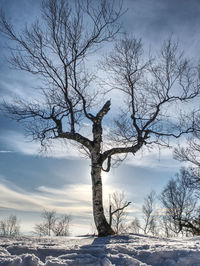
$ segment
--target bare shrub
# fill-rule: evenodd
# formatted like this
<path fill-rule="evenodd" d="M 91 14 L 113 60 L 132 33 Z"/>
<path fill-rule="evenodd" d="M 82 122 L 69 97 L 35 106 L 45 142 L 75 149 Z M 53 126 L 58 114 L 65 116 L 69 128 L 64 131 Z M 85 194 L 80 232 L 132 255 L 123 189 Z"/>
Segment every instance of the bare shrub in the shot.
<path fill-rule="evenodd" d="M 0 234 L 3 236 L 15 236 L 19 235 L 20 231 L 20 229 L 19 220 L 18 220 L 16 215 L 11 215 L 7 218 L 2 220 L 0 220 Z"/>

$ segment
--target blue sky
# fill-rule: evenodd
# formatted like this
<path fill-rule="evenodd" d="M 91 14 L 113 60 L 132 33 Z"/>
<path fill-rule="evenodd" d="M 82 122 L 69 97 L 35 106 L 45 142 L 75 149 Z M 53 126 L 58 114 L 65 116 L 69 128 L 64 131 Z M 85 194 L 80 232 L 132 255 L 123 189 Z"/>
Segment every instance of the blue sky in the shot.
<path fill-rule="evenodd" d="M 89 232 L 92 221 L 90 171 L 90 161 L 80 157 L 79 153 L 71 146 L 66 147 L 61 144 L 57 143 L 53 149 L 46 154 L 39 154 L 39 144 L 28 141 L 24 136 L 24 132 L 22 126 L 6 117 L 1 112 L 0 117 L 0 218 L 15 213 L 22 222 L 22 231 L 31 231 L 34 223 L 41 221 L 40 213 L 43 208 L 56 209 L 58 213 L 70 213 L 73 218 L 73 233 L 85 233 Z M 124 29 L 128 32 L 143 39 L 145 47 L 158 48 L 167 37 L 172 34 L 179 40 L 187 55 L 196 58 L 199 52 L 200 33 L 199 29 L 200 21 L 200 5 L 198 0 L 124 0 L 124 7 L 128 9 L 127 13 L 121 18 Z M 129 157 L 127 161 L 117 168 L 112 169 L 109 174 L 103 174 L 105 203 L 108 199 L 108 194 L 117 190 L 125 191 L 128 200 L 133 202 L 129 209 L 131 218 L 139 214 L 144 196 L 153 189 L 159 193 L 168 180 L 178 171 L 180 164 L 172 158 L 172 150 L 153 150 L 149 152 L 140 152 L 134 157 Z M 7 99 L 15 94 L 27 97 L 32 93 L 32 87 L 38 82 L 34 78 L 21 72 L 10 69 L 5 58 L 8 54 L 6 46 L 6 40 L 1 35 L 0 40 L 0 99 Z M 25 21 L 31 22 L 39 13 L 40 0 L 0 0 L 0 6 L 18 29 L 24 25 Z"/>

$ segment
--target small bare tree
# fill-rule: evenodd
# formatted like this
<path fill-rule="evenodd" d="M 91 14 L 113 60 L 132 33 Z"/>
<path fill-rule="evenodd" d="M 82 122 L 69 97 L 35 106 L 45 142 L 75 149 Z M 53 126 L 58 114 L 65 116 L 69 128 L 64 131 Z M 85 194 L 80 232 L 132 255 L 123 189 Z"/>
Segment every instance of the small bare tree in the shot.
<path fill-rule="evenodd" d="M 53 234 L 56 236 L 67 236 L 70 234 L 69 229 L 71 219 L 70 215 L 63 215 L 59 217 L 57 215 L 55 210 L 48 211 L 44 209 L 42 213 L 43 222 L 40 223 L 35 225 L 35 231 L 38 235 L 43 236 L 50 236 Z"/>
<path fill-rule="evenodd" d="M 109 213 L 109 223 L 112 227 L 116 234 L 120 234 L 125 232 L 126 230 L 125 219 L 126 221 L 126 213 L 125 208 L 129 206 L 132 203 L 125 200 L 125 196 L 124 192 L 114 192 L 111 196 L 110 200 Z"/>
<path fill-rule="evenodd" d="M 182 106 L 189 102 L 200 94 L 199 77 L 199 68 L 191 65 L 192 61 L 186 59 L 176 43 L 171 40 L 165 42 L 159 54 L 149 58 L 144 53 L 141 40 L 125 37 L 118 43 L 105 61 L 104 68 L 108 74 L 109 88 L 99 87 L 94 79 L 95 75 L 88 70 L 88 61 L 92 53 L 103 44 L 114 39 L 120 28 L 117 22 L 122 13 L 122 6 L 113 0 L 86 1 L 52 0 L 44 0 L 42 6 L 41 24 L 37 21 L 29 27 L 25 27 L 21 33 L 17 33 L 12 25 L 2 13 L 0 21 L 0 31 L 13 42 L 10 62 L 12 66 L 19 70 L 28 72 L 39 78 L 42 83 L 40 89 L 41 95 L 29 102 L 25 99 L 15 100 L 10 104 L 5 104 L 4 109 L 18 121 L 23 121 L 27 131 L 34 140 L 40 140 L 42 145 L 50 145 L 52 140 L 67 140 L 77 144 L 89 155 L 91 162 L 91 174 L 93 194 L 93 211 L 95 224 L 100 237 L 115 233 L 104 216 L 101 171 L 110 171 L 113 159 L 120 155 L 124 158 L 128 154 L 135 154 L 143 147 L 150 147 L 155 144 L 168 146 L 168 142 L 170 137 L 179 138 L 182 134 L 193 132 L 194 111 L 182 113 Z M 104 133 L 103 121 L 110 111 L 111 105 L 111 100 L 102 99 L 102 93 L 114 89 L 119 91 L 121 101 L 116 109 L 120 111 L 118 118 L 114 120 L 114 128 L 109 122 L 109 131 L 110 135 L 107 139 Z M 84 131 L 84 126 L 87 121 L 89 132 Z"/>
<path fill-rule="evenodd" d="M 20 231 L 20 229 L 19 220 L 18 220 L 16 215 L 11 215 L 6 219 L 0 220 L 0 234 L 4 236 L 14 236 L 19 235 Z"/>
<path fill-rule="evenodd" d="M 177 236 L 177 234 L 173 231 L 175 231 L 174 228 L 174 223 L 173 223 L 171 218 L 167 213 L 167 211 L 164 211 L 164 212 L 160 214 L 159 219 L 159 232 L 161 236 L 166 237 L 168 238 Z"/>
<path fill-rule="evenodd" d="M 56 216 L 56 211 L 54 210 L 48 211 L 44 209 L 41 215 L 44 221 L 42 223 L 38 224 L 35 225 L 35 231 L 40 235 L 46 235 L 51 236 L 51 235 L 53 232 L 54 227 L 57 219 Z"/>
<path fill-rule="evenodd" d="M 156 195 L 155 191 L 151 191 L 144 199 L 144 202 L 142 206 L 142 210 L 143 216 L 141 220 L 141 222 L 137 217 L 133 219 L 133 220 L 129 226 L 129 230 L 133 233 L 139 233 L 140 231 L 144 233 L 145 234 L 149 234 L 150 232 L 153 236 L 154 235 L 158 234 L 158 232 L 156 224 L 157 222 L 155 210 L 155 205 Z"/>
<path fill-rule="evenodd" d="M 43 214 L 42 212 L 42 216 L 45 222 L 45 224 L 47 228 L 48 236 L 50 236 L 53 231 L 53 229 L 55 225 L 57 219 L 56 216 L 56 211 L 54 210 L 48 211 L 44 209 Z"/>
<path fill-rule="evenodd" d="M 35 224 L 34 229 L 34 233 L 35 233 L 40 236 L 47 236 L 48 234 L 48 229 L 46 223 L 42 222 L 43 223 Z"/>
<path fill-rule="evenodd" d="M 141 229 L 142 229 L 142 228 L 139 220 L 136 216 L 131 223 L 129 227 L 130 232 L 132 233 L 139 234 Z"/>
<path fill-rule="evenodd" d="M 71 219 L 72 218 L 68 215 L 64 215 L 60 217 L 59 217 L 54 225 L 52 229 L 52 230 L 56 237 L 57 236 L 68 236 L 70 235 L 69 228 L 70 223 Z"/>
<path fill-rule="evenodd" d="M 144 224 L 142 227 L 144 234 L 146 234 L 150 233 L 154 235 L 156 234 L 156 222 L 155 209 L 155 205 L 156 195 L 155 191 L 151 191 L 150 194 L 145 197 L 143 206 L 142 207 L 143 216 Z"/>

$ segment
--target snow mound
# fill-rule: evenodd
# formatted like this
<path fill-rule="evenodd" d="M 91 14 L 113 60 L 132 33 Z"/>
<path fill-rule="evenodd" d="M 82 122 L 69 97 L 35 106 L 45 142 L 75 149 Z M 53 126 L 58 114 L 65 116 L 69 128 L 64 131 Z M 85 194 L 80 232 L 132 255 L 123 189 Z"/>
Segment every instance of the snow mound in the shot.
<path fill-rule="evenodd" d="M 85 237 L 86 238 L 80 237 L 73 238 L 67 237 L 45 237 L 41 238 L 33 237 L 3 238 L 0 239 L 0 266 L 69 266 L 71 265 L 78 266 L 145 266 L 149 265 L 156 266 L 200 266 L 200 237 L 180 239 L 166 239 L 142 235 L 138 235 L 130 234 L 131 235 L 104 237 L 105 238 Z"/>
<path fill-rule="evenodd" d="M 35 266 L 44 265 L 40 260 L 40 259 L 33 254 L 23 254 L 19 256 L 5 255 L 4 256 L 0 255 L 0 265 L 9 266 Z"/>

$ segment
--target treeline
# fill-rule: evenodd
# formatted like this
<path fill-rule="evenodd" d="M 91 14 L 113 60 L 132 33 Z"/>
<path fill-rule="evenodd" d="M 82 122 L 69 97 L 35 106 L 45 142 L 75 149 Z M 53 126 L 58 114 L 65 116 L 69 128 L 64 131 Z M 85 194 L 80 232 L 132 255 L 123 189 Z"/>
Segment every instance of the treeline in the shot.
<path fill-rule="evenodd" d="M 70 235 L 70 231 L 69 229 L 71 220 L 71 216 L 66 214 L 67 215 L 58 216 L 55 210 L 48 211 L 44 209 L 41 215 L 42 219 L 41 223 L 35 225 L 33 233 L 39 236 L 68 236 Z M 14 237 L 20 235 L 20 222 L 16 215 L 10 215 L 9 217 L 4 219 L 0 220 L 0 234 L 1 236 L 5 236 Z"/>
<path fill-rule="evenodd" d="M 182 168 L 178 174 L 173 178 L 170 179 L 158 196 L 155 191 L 151 191 L 144 199 L 144 201 L 141 207 L 141 215 L 134 218 L 131 222 L 127 223 L 127 210 L 122 207 L 127 206 L 124 193 L 114 193 L 111 197 L 111 206 L 115 209 L 121 209 L 115 213 L 114 212 L 112 226 L 117 234 L 134 233 L 150 234 L 151 235 L 163 237 L 192 236 L 200 235 L 200 207 L 199 203 L 200 195 L 199 188 L 193 179 L 194 177 L 191 172 L 191 168 L 189 169 Z"/>

